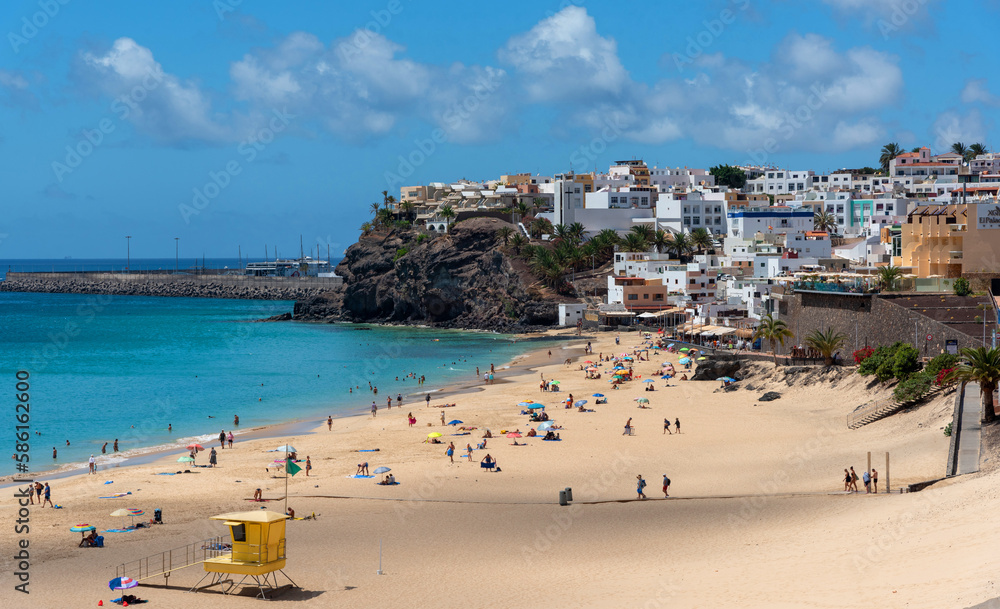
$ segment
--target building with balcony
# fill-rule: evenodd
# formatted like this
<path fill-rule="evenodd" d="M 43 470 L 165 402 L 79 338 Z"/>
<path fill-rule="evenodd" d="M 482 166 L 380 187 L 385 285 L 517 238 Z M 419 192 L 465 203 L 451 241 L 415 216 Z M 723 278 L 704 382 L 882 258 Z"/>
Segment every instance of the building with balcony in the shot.
<path fill-rule="evenodd" d="M 917 206 L 907 217 L 906 223 L 901 226 L 901 266 L 910 267 L 918 277 L 959 277 L 965 272 L 996 272 L 1000 267 L 1000 205 L 994 202 L 978 202 L 963 204 L 937 204 Z"/>

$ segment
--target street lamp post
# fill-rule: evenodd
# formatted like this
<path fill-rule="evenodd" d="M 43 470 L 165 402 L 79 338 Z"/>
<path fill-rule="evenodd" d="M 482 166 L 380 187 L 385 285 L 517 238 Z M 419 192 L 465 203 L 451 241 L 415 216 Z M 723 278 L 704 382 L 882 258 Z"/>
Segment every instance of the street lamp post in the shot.
<path fill-rule="evenodd" d="M 175 236 L 175 273 L 179 272 L 178 271 L 179 265 L 179 238 Z"/>
<path fill-rule="evenodd" d="M 127 242 L 127 263 L 126 270 L 130 272 L 130 242 L 131 236 L 126 236 Z"/>

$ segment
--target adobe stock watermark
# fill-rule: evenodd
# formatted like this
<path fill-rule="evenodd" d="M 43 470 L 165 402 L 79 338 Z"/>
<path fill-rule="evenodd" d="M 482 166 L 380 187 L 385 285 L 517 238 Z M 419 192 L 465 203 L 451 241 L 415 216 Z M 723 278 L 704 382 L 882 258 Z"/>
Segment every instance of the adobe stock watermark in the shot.
<path fill-rule="evenodd" d="M 72 0 L 38 0 L 37 5 L 40 9 L 29 16 L 22 17 L 19 29 L 8 32 L 8 40 L 15 54 L 19 53 L 21 49 L 37 36 L 41 30 L 47 26 L 61 11 L 63 7 L 69 4 Z"/>
<path fill-rule="evenodd" d="M 337 46 L 337 54 L 343 60 L 359 54 L 378 36 L 382 35 L 396 16 L 402 13 L 404 9 L 402 0 L 390 0 L 383 9 L 369 11 L 371 19 L 358 28 L 343 42 Z"/>
<path fill-rule="evenodd" d="M 620 138 L 625 127 L 620 116 L 616 114 L 614 118 L 609 117 L 605 118 L 605 123 L 600 136 L 596 136 L 587 143 L 582 145 L 572 152 L 569 158 L 571 165 L 586 167 L 595 162 L 599 156 L 605 152 L 609 145 Z"/>
<path fill-rule="evenodd" d="M 786 112 L 780 119 L 778 125 L 771 131 L 777 131 L 777 137 L 769 137 L 764 140 L 763 145 L 759 148 L 746 150 L 750 159 L 745 164 L 763 166 L 767 165 L 771 155 L 776 153 L 780 148 L 780 142 L 789 140 L 801 129 L 815 120 L 816 114 L 825 104 L 828 96 L 819 83 L 814 83 L 810 86 L 808 98 L 792 112 Z"/>
<path fill-rule="evenodd" d="M 678 71 L 683 71 L 685 66 L 694 64 L 695 60 L 702 56 L 737 18 L 740 11 L 745 11 L 750 5 L 750 0 L 728 0 L 733 8 L 724 8 L 716 18 L 702 21 L 703 29 L 696 34 L 687 36 L 685 40 L 687 44 L 684 49 L 684 53 L 675 52 L 670 56 Z"/>
<path fill-rule="evenodd" d="M 928 4 L 929 0 L 899 0 L 892 4 L 892 12 L 887 19 L 880 18 L 876 23 L 878 29 L 884 40 L 888 40 L 891 36 L 895 34 L 903 27 Z"/>
<path fill-rule="evenodd" d="M 252 163 L 267 146 L 274 141 L 276 135 L 286 130 L 291 121 L 297 117 L 287 112 L 287 108 L 280 110 L 274 109 L 266 127 L 261 128 L 237 146 L 236 152 L 243 159 L 236 158 L 229 160 L 219 171 L 208 171 L 209 180 L 201 188 L 193 187 L 193 195 L 190 203 L 182 203 L 178 205 L 178 210 L 185 224 L 190 224 L 191 218 L 198 215 L 231 184 L 234 177 L 242 173 L 245 164 Z"/>
<path fill-rule="evenodd" d="M 451 105 L 440 117 L 445 127 L 433 129 L 429 137 L 414 140 L 414 149 L 406 155 L 397 155 L 397 166 L 394 172 L 390 170 L 385 171 L 383 176 L 389 189 L 400 186 L 437 151 L 438 147 L 448 141 L 448 132 L 457 130 L 477 112 L 481 107 L 503 84 L 504 72 L 497 70 L 491 70 L 472 87 L 472 92 L 459 101 Z"/>
<path fill-rule="evenodd" d="M 105 142 L 105 138 L 116 130 L 117 123 L 106 117 L 100 120 L 94 129 L 83 129 L 75 144 L 66 145 L 64 158 L 60 161 L 52 161 L 51 167 L 57 181 L 62 183 L 67 175 L 72 173 Z M 148 96 L 151 92 L 159 87 L 164 77 L 163 72 L 147 71 L 140 84 L 135 85 L 127 94 L 114 98 L 109 107 L 109 111 L 115 114 L 119 121 L 125 121 Z"/>

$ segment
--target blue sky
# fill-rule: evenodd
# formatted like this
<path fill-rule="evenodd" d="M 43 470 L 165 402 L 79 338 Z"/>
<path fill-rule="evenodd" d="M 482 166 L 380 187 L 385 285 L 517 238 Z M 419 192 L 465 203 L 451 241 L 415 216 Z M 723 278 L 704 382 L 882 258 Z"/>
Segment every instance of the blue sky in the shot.
<path fill-rule="evenodd" d="M 623 4 L 591 1 L 482 3 L 398 0 L 366 3 L 181 0 L 165 2 L 9 0 L 1 10 L 6 42 L 0 55 L 0 178 L 3 182 L 0 258 L 123 257 L 128 234 L 133 258 L 173 257 L 175 237 L 180 237 L 181 256 L 236 256 L 237 248 L 261 254 L 265 244 L 295 255 L 300 238 L 338 253 L 355 241 L 371 202 L 405 184 L 498 177 L 501 173 L 604 169 L 615 159 L 641 157 L 651 164 L 701 167 L 753 161 L 818 171 L 877 164 L 878 150 L 887 141 L 942 150 L 955 141 L 993 143 L 1000 85 L 990 48 L 1000 10 L 997 0 L 946 3 L 942 0 L 720 0 Z"/>

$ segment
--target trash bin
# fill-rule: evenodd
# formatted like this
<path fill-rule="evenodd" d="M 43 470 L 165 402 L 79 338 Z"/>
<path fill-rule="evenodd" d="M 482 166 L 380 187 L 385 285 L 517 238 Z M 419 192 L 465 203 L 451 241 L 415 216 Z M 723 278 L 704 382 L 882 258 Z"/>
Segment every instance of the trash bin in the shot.
<path fill-rule="evenodd" d="M 559 493 L 559 505 L 562 506 L 566 506 L 568 505 L 567 494 L 566 490 L 560 490 Z"/>
<path fill-rule="evenodd" d="M 570 487 L 566 487 L 565 490 L 566 495 L 567 499 L 568 502 L 572 502 L 573 500 L 572 488 Z"/>

